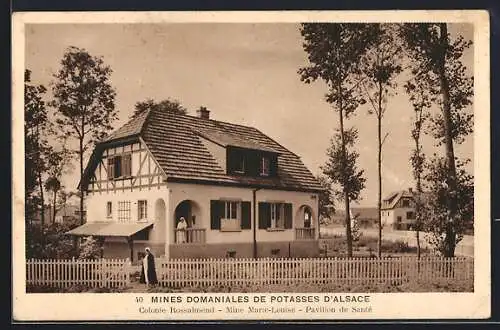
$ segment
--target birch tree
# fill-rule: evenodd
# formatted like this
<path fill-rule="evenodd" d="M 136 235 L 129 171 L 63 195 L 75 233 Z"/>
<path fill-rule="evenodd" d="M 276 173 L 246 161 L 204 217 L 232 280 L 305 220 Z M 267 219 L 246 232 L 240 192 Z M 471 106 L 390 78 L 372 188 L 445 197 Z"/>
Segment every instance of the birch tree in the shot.
<path fill-rule="evenodd" d="M 378 257 L 381 258 L 382 244 L 382 223 L 381 218 L 382 196 L 382 148 L 388 133 L 382 137 L 382 122 L 387 109 L 390 97 L 394 95 L 397 86 L 396 79 L 402 70 L 402 59 L 401 44 L 397 35 L 394 24 L 373 24 L 371 27 L 377 37 L 377 42 L 366 53 L 362 59 L 361 64 L 364 79 L 362 84 L 366 97 L 369 101 L 369 114 L 376 115 L 377 125 L 377 162 L 378 184 L 378 197 L 377 201 L 378 215 Z"/>

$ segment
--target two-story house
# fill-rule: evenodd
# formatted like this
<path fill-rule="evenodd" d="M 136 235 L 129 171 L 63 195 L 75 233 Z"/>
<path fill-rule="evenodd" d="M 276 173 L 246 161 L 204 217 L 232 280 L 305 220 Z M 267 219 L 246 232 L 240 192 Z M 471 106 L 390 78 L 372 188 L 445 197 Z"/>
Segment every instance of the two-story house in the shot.
<path fill-rule="evenodd" d="M 416 220 L 415 209 L 414 194 L 411 188 L 408 191 L 404 190 L 391 193 L 382 201 L 381 215 L 382 225 L 385 227 L 390 227 L 397 230 L 406 230 L 411 229 Z"/>
<path fill-rule="evenodd" d="M 75 235 L 101 237 L 105 257 L 129 257 L 137 261 L 147 245 L 156 255 L 174 258 L 195 257 L 213 257 L 316 256 L 319 252 L 318 194 L 323 189 L 298 156 L 255 128 L 212 120 L 206 108 L 200 108 L 197 116 L 183 115 L 175 112 L 151 110 L 136 117 L 110 135 L 96 146 L 87 165 L 81 183 L 86 193 L 87 222 L 68 233 Z M 181 217 L 186 220 L 186 229 L 178 229 Z"/>

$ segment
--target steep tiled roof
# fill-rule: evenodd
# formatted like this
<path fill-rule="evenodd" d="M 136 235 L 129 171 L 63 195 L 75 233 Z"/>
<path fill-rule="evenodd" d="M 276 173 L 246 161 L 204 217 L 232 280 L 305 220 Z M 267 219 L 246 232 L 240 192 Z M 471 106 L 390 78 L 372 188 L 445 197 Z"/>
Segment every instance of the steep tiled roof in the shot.
<path fill-rule="evenodd" d="M 393 192 L 386 197 L 383 201 L 382 209 L 390 209 L 394 208 L 397 203 L 401 198 L 406 197 L 413 198 L 414 196 L 412 192 L 404 190 L 400 190 L 402 191 Z"/>
<path fill-rule="evenodd" d="M 104 142 L 108 142 L 114 140 L 140 134 L 142 128 L 148 116 L 149 111 L 145 111 L 133 119 L 129 121 L 121 127 L 109 135 L 105 138 Z"/>
<path fill-rule="evenodd" d="M 323 189 L 298 156 L 255 128 L 191 116 L 169 111 L 150 110 L 150 111 L 129 122 L 106 138 L 103 142 L 125 138 L 138 134 L 142 137 L 151 152 L 167 176 L 167 180 L 192 180 L 214 182 L 225 184 L 248 185 L 281 189 L 318 191 Z M 224 146 L 229 145 L 278 153 L 278 177 L 272 178 L 238 176 L 228 175 L 215 159 L 202 142 L 203 137 Z"/>
<path fill-rule="evenodd" d="M 271 152 L 279 153 L 277 150 L 267 147 L 243 137 L 229 132 L 225 129 L 220 127 L 215 128 L 217 129 L 193 129 L 193 132 L 197 133 L 209 140 L 224 147 L 231 146 L 249 149 L 259 150 Z"/>

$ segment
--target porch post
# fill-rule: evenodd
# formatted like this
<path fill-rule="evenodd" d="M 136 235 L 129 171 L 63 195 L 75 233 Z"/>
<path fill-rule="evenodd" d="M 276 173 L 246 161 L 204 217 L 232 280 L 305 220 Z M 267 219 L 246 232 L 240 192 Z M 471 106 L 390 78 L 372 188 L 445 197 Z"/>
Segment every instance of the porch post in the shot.
<path fill-rule="evenodd" d="M 169 259 L 170 255 L 170 234 L 174 227 L 173 226 L 173 221 L 171 211 L 172 189 L 168 188 L 168 185 L 167 187 L 167 191 L 165 201 L 165 243 L 164 252 L 165 258 Z"/>
<path fill-rule="evenodd" d="M 129 236 L 128 235 L 127 240 L 129 246 L 130 252 L 130 259 L 132 263 L 134 260 L 134 255 L 133 244 L 133 240 L 131 236 Z"/>

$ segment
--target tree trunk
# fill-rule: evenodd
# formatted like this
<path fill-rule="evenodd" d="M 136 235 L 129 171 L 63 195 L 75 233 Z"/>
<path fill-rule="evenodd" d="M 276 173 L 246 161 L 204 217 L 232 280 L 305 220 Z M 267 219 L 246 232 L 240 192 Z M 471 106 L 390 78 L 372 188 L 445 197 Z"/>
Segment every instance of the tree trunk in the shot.
<path fill-rule="evenodd" d="M 438 66 L 439 78 L 441 87 L 443 123 L 445 134 L 444 138 L 446 154 L 447 171 L 448 207 L 448 217 L 446 227 L 445 247 L 444 256 L 453 258 L 456 244 L 455 219 L 457 211 L 456 198 L 457 191 L 456 172 L 454 150 L 453 142 L 451 132 L 452 126 L 449 83 L 447 79 L 445 71 L 446 51 L 448 44 L 447 23 L 440 23 L 440 33 L 441 51 Z"/>
<path fill-rule="evenodd" d="M 83 216 L 84 208 L 84 194 L 83 196 L 84 191 L 83 186 L 84 186 L 82 181 L 83 177 L 83 138 L 80 138 L 79 142 L 79 146 L 80 166 L 80 194 L 80 224 L 83 225 L 84 223 L 84 214 Z"/>
<path fill-rule="evenodd" d="M 344 176 L 343 181 L 342 185 L 343 185 L 344 198 L 345 206 L 345 219 L 346 229 L 347 251 L 347 255 L 349 258 L 352 257 L 353 250 L 352 243 L 352 237 L 350 217 L 350 208 L 349 193 L 349 189 L 345 175 Z M 339 102 L 339 116 L 340 130 L 342 149 L 342 162 L 344 165 L 344 169 L 346 163 L 347 155 L 345 142 L 343 116 L 343 112 L 342 95 Z M 339 91 L 341 94 L 341 85 L 339 82 Z"/>
<path fill-rule="evenodd" d="M 377 202 L 378 210 L 378 257 L 381 258 L 382 254 L 382 223 L 381 218 L 382 196 L 382 172 L 381 168 L 382 142 L 381 132 L 382 128 L 382 84 L 379 80 L 378 110 L 377 117 L 378 139 L 378 159 L 377 163 L 378 167 L 378 198 Z"/>
<path fill-rule="evenodd" d="M 38 180 L 40 191 L 40 195 L 41 209 L 40 218 L 41 238 L 41 243 L 42 251 L 45 245 L 44 233 L 45 219 L 45 215 L 44 194 L 42 177 L 40 169 L 38 169 Z"/>
<path fill-rule="evenodd" d="M 56 223 L 55 222 L 56 212 L 56 202 L 57 194 L 57 190 L 54 190 L 53 201 L 53 205 L 52 220 L 52 224 Z"/>
<path fill-rule="evenodd" d="M 415 213 L 416 223 L 416 231 L 417 253 L 417 259 L 420 259 L 421 254 L 420 237 L 420 229 L 422 221 L 421 216 L 421 199 L 422 195 L 421 180 L 421 173 L 420 169 L 416 171 L 417 187 L 416 186 L 417 193 L 417 200 Z M 417 138 L 416 144 L 417 152 L 417 156 L 420 157 L 420 147 L 418 139 Z"/>

